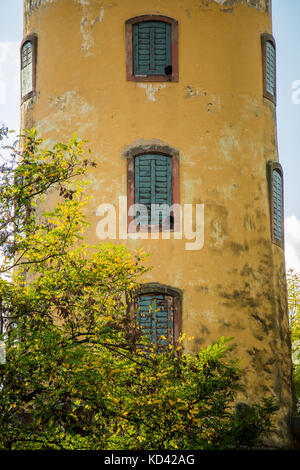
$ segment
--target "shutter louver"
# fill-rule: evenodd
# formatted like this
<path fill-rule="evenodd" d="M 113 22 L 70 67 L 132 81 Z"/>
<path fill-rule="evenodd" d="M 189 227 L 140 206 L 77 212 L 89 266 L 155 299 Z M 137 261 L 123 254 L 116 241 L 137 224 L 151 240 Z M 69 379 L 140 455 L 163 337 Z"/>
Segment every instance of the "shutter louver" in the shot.
<path fill-rule="evenodd" d="M 171 25 L 160 21 L 146 21 L 144 22 L 138 23 L 133 26 L 133 63 L 134 75 L 166 75 L 166 67 L 171 68 Z"/>
<path fill-rule="evenodd" d="M 173 334 L 174 328 L 173 323 L 174 319 L 173 298 L 162 294 L 148 294 L 138 297 L 137 302 L 137 322 L 142 331 L 159 350 L 163 350 L 167 348 L 168 344 L 173 344 Z M 162 338 L 163 335 L 166 339 Z"/>
<path fill-rule="evenodd" d="M 171 157 L 165 155 L 153 154 L 146 154 L 135 157 L 135 204 L 143 204 L 147 209 L 147 214 L 140 214 L 140 220 L 141 226 L 145 226 L 161 224 L 169 214 L 169 208 L 172 203 L 171 172 Z M 153 209 L 153 205 L 159 205 L 161 210 L 157 214 Z"/>
<path fill-rule="evenodd" d="M 275 96 L 275 79 L 276 73 L 275 66 L 276 68 L 275 61 L 275 50 L 274 46 L 271 41 L 267 41 L 266 44 L 266 52 L 265 57 L 266 63 L 265 68 L 266 66 L 266 91 L 272 95 L 273 96 Z"/>
<path fill-rule="evenodd" d="M 276 239 L 282 240 L 282 225 L 283 211 L 282 190 L 282 178 L 281 174 L 277 171 L 273 169 L 273 234 Z"/>

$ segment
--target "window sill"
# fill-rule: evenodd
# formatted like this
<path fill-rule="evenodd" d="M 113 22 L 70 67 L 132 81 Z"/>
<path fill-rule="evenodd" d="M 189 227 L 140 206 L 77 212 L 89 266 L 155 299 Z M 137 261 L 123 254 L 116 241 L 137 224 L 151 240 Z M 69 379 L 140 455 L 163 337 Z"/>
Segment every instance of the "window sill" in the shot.
<path fill-rule="evenodd" d="M 26 101 L 30 99 L 31 98 L 33 98 L 35 94 L 34 91 L 31 91 L 25 95 L 21 98 L 21 105 Z"/>
<path fill-rule="evenodd" d="M 264 91 L 263 97 L 274 104 L 276 107 L 277 102 L 276 104 L 276 96 L 275 96 L 271 94 L 266 91 Z"/>
<path fill-rule="evenodd" d="M 178 82 L 178 76 L 174 75 L 132 75 L 127 77 L 127 81 L 142 82 Z"/>
<path fill-rule="evenodd" d="M 284 249 L 284 242 L 283 240 L 279 240 L 273 237 L 272 238 L 272 243 L 276 245 L 282 249 Z"/>
<path fill-rule="evenodd" d="M 165 229 L 154 227 L 150 228 L 149 228 L 142 230 L 137 231 L 133 230 L 128 230 L 127 233 L 131 235 L 133 234 L 136 235 L 144 234 L 161 233 L 171 233 L 175 234 L 177 233 L 181 233 L 181 230 L 179 229 Z"/>

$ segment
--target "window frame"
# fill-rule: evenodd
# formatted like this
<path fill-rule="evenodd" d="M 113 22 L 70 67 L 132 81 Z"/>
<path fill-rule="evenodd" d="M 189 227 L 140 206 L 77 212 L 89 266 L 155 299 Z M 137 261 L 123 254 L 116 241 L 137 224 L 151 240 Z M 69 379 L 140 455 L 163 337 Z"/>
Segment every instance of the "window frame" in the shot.
<path fill-rule="evenodd" d="M 20 47 L 20 74 L 21 78 L 20 82 L 21 104 L 22 104 L 27 100 L 35 95 L 36 89 L 36 74 L 37 52 L 37 36 L 34 32 L 33 34 L 27 35 L 22 41 Z M 22 58 L 23 46 L 28 42 L 30 42 L 32 46 L 32 90 L 27 93 L 23 96 L 22 95 Z"/>
<path fill-rule="evenodd" d="M 180 344 L 179 340 L 182 333 L 182 305 L 183 295 L 182 290 L 166 285 L 154 282 L 151 282 L 142 284 L 134 293 L 133 298 L 129 305 L 129 312 L 131 317 L 135 322 L 136 316 L 137 302 L 137 298 L 146 295 L 156 295 L 156 294 L 168 296 L 173 298 L 173 307 L 174 311 L 173 316 L 173 345 L 176 349 Z"/>
<path fill-rule="evenodd" d="M 130 229 L 134 220 L 134 216 L 129 214 L 129 208 L 135 204 L 135 157 L 143 155 L 152 154 L 165 155 L 171 158 L 171 175 L 172 199 L 171 206 L 180 203 L 179 184 L 179 157 L 178 152 L 168 147 L 151 146 L 151 147 L 132 149 L 126 153 L 127 163 L 127 233 L 140 233 Z M 170 228 L 170 232 L 179 232 L 181 223 L 180 218 L 180 214 L 178 214 L 174 219 L 174 227 Z M 148 232 L 154 231 L 159 232 L 163 231 L 162 227 L 155 227 L 148 224 Z"/>
<path fill-rule="evenodd" d="M 277 83 L 276 62 L 276 45 L 274 37 L 269 33 L 263 33 L 261 36 L 262 58 L 263 81 L 263 97 L 267 99 L 273 103 L 276 107 L 277 101 Z M 274 48 L 275 54 L 275 86 L 274 95 L 273 95 L 267 91 L 266 80 L 266 44 L 267 42 L 271 42 Z"/>
<path fill-rule="evenodd" d="M 270 218 L 271 234 L 271 238 L 272 242 L 283 249 L 284 247 L 284 197 L 283 172 L 281 164 L 278 162 L 273 161 L 269 161 L 267 164 L 268 181 L 269 191 L 269 198 Z M 281 197 L 282 205 L 282 222 L 281 220 L 282 228 L 282 238 L 281 240 L 275 237 L 274 232 L 274 201 L 273 186 L 274 182 L 273 173 L 274 170 L 279 172 L 281 176 L 282 188 L 282 193 Z"/>
<path fill-rule="evenodd" d="M 128 19 L 125 23 L 126 51 L 126 73 L 127 81 L 144 82 L 162 82 L 167 81 L 174 82 L 178 82 L 178 24 L 177 20 L 166 16 L 158 15 L 143 15 Z M 150 75 L 140 76 L 134 74 L 133 65 L 133 25 L 146 21 L 159 21 L 167 23 L 171 25 L 171 41 L 172 73 L 169 75 Z"/>

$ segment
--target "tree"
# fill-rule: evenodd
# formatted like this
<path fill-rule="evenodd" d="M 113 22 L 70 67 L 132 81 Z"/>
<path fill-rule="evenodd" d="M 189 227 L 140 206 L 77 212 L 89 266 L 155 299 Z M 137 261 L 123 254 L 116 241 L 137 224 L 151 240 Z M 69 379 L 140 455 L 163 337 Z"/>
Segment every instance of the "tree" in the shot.
<path fill-rule="evenodd" d="M 185 354 L 181 345 L 159 353 L 136 325 L 128 307 L 146 269 L 144 253 L 131 253 L 123 246 L 104 245 L 90 246 L 85 243 L 84 235 L 88 222 L 83 210 L 86 203 L 84 174 L 93 162 L 84 154 L 84 143 L 73 137 L 69 144 L 58 143 L 50 150 L 43 149 L 44 143 L 32 129 L 23 136 L 23 147 L 20 155 L 12 148 L 13 158 L 3 164 L 0 191 L 0 206 L 1 216 L 0 237 L 3 254 L 1 273 L 13 272 L 13 276 L 0 278 L 1 315 L 5 326 L 2 336 L 6 344 L 6 361 L 0 372 L 0 449 L 202 449 L 250 446 L 272 429 L 270 418 L 276 407 L 271 399 L 236 412 L 232 404 L 240 386 L 240 371 L 237 361 L 228 359 L 229 340 L 224 338 L 193 356 Z M 42 200 L 51 193 L 59 197 L 52 210 L 42 211 Z"/>
<path fill-rule="evenodd" d="M 287 273 L 288 296 L 289 316 L 290 327 L 292 348 L 293 370 L 294 374 L 294 383 L 296 396 L 297 410 L 298 414 L 300 414 L 300 273 L 296 273 L 292 268 Z"/>

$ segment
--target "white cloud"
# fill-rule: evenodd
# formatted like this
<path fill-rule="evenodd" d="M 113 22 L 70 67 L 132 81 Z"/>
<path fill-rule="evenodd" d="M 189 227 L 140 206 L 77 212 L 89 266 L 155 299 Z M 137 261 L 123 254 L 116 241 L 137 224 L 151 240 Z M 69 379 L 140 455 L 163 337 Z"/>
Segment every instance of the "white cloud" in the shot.
<path fill-rule="evenodd" d="M 19 85 L 19 44 L 16 42 L 0 42 L 0 105 L 4 105 L 12 101 L 12 97 L 18 93 Z"/>
<path fill-rule="evenodd" d="M 296 272 L 300 272 L 300 220 L 294 215 L 290 215 L 285 220 L 285 252 L 286 268 L 287 270 L 291 268 L 295 270 Z"/>
<path fill-rule="evenodd" d="M 0 42 L 0 63 L 10 64 L 17 65 L 19 62 L 19 43 L 17 42 Z"/>

